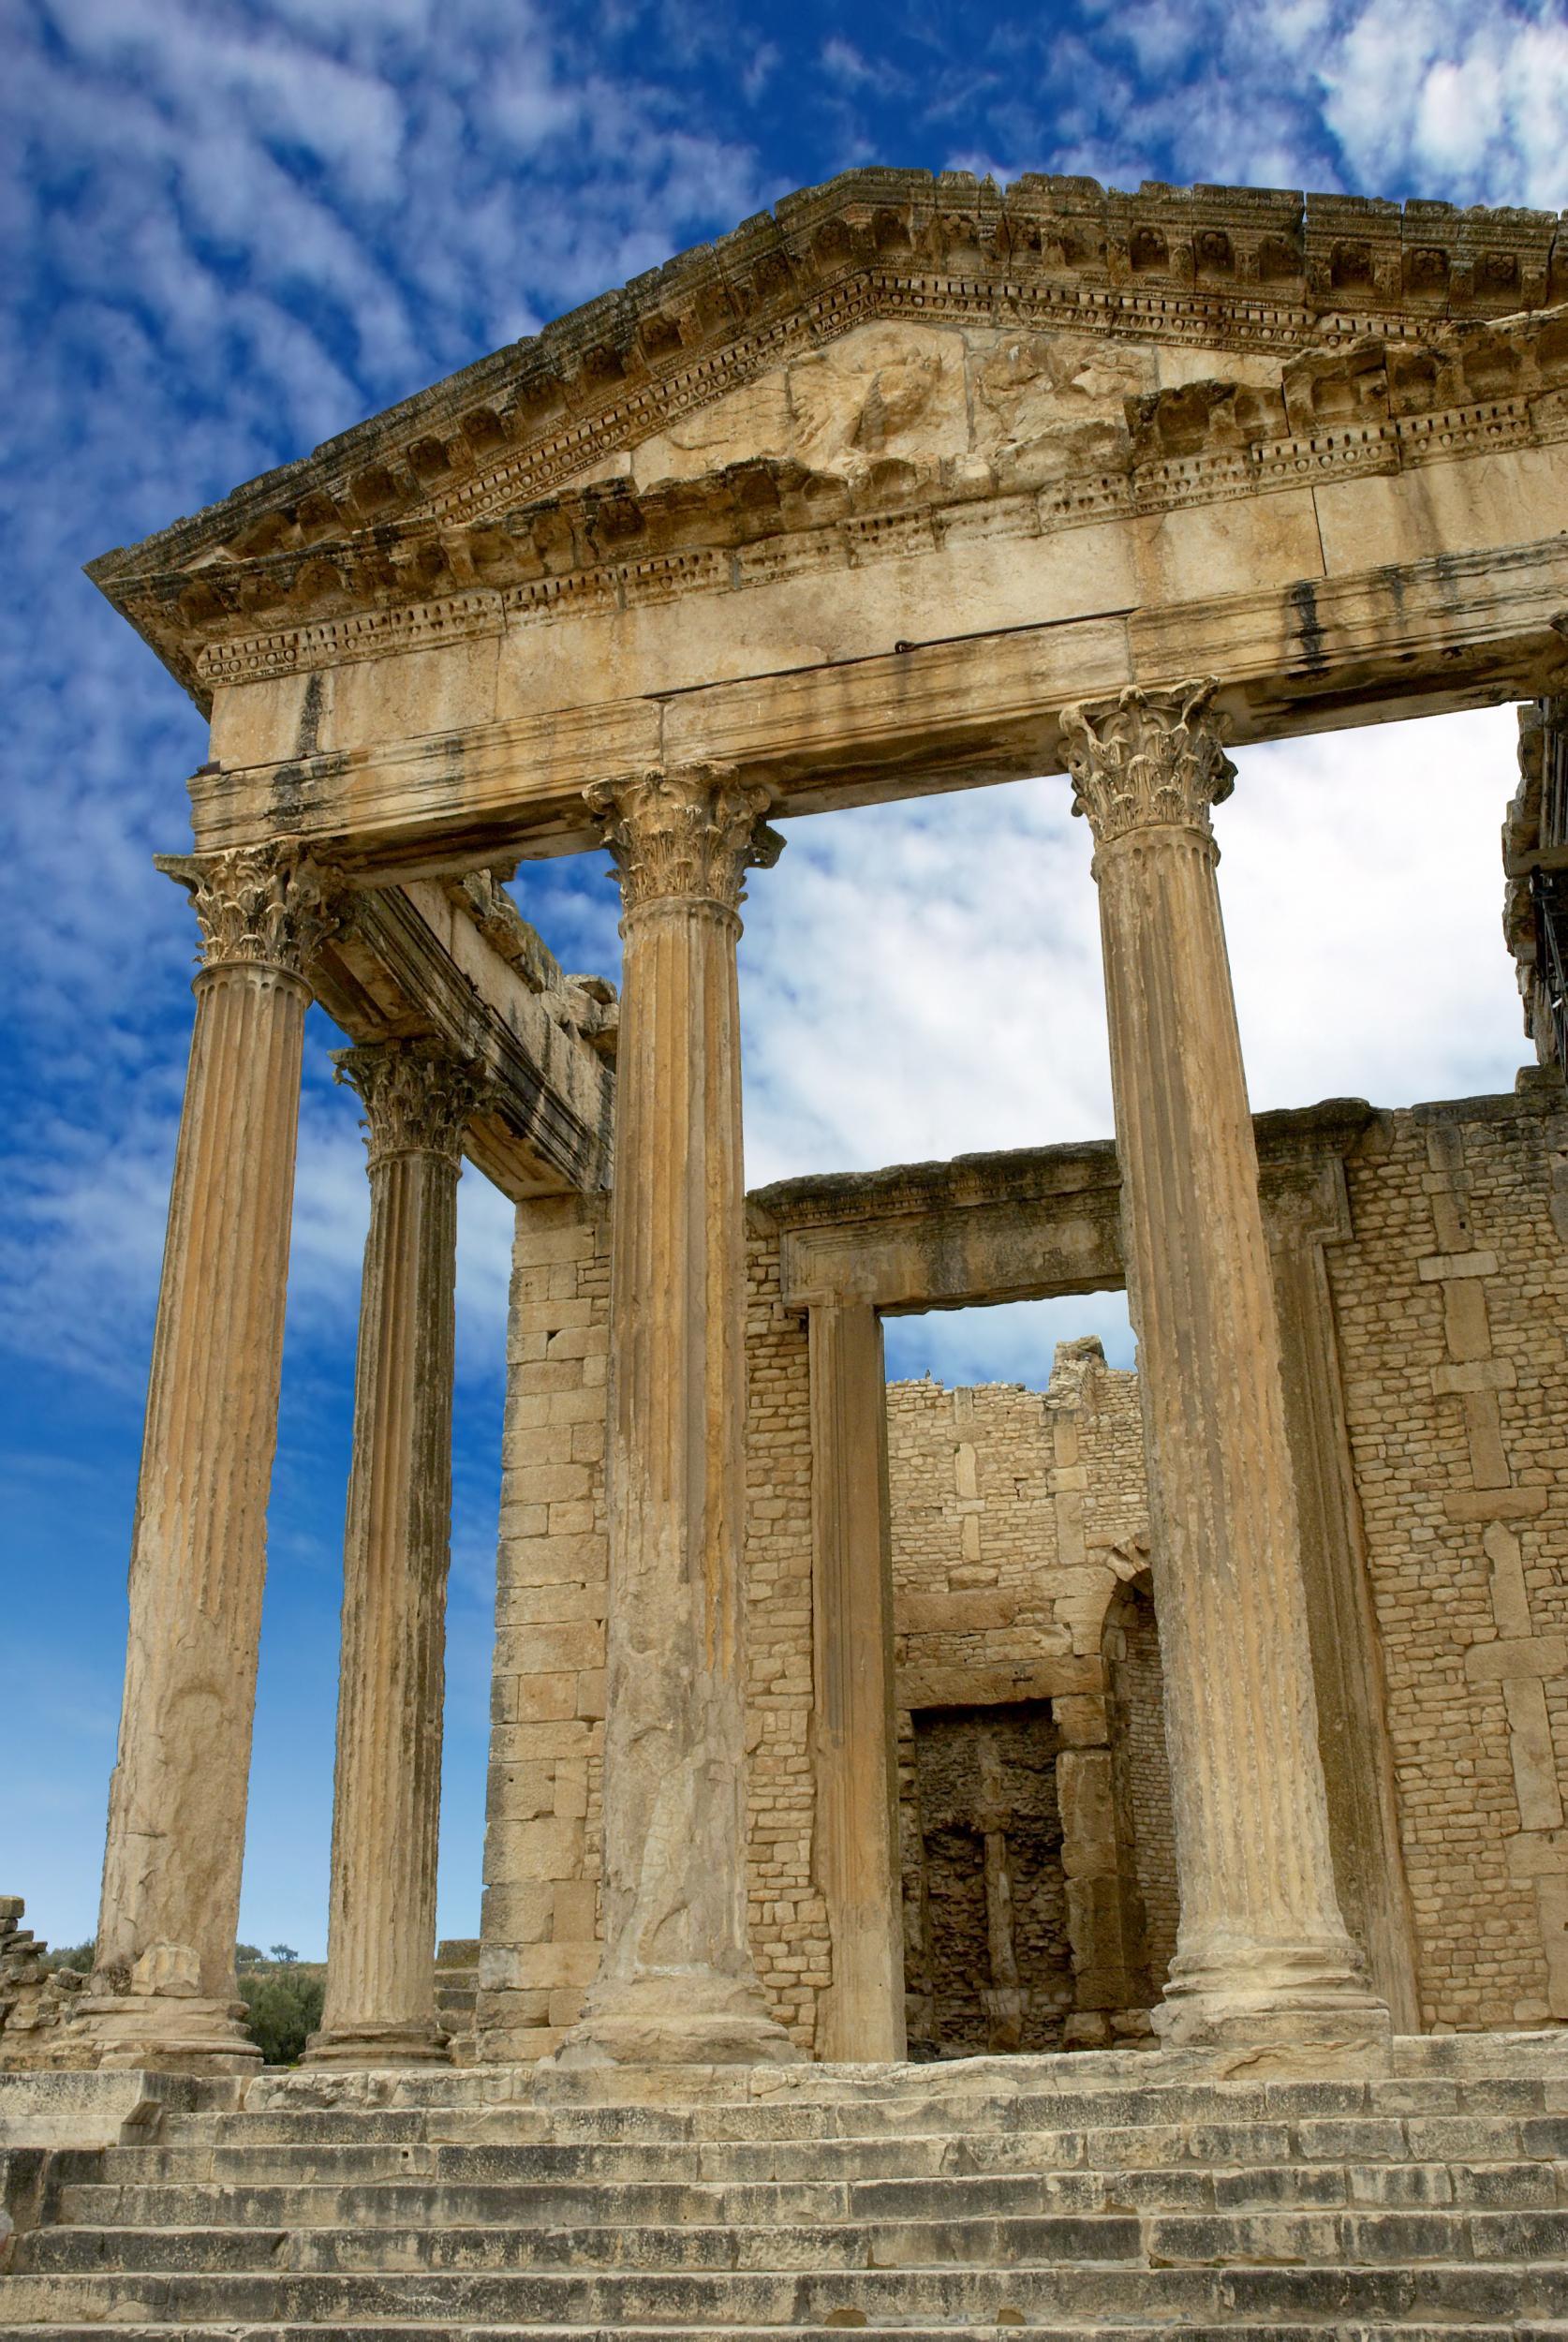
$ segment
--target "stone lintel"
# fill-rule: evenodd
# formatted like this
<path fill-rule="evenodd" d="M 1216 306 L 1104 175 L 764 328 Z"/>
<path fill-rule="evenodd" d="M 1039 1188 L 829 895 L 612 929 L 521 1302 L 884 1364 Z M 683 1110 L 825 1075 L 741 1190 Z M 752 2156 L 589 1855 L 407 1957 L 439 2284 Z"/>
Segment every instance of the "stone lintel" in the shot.
<path fill-rule="evenodd" d="M 912 1711 L 934 1707 L 987 1705 L 1101 1694 L 1104 1684 L 1103 1662 L 1098 1653 L 1082 1656 L 1059 1656 L 1036 1664 L 984 1666 L 904 1666 L 897 1670 L 895 1697 L 898 1710 Z"/>
<path fill-rule="evenodd" d="M 614 1072 L 589 1036 L 602 1024 L 603 1009 L 540 954 L 542 986 L 498 950 L 471 913 L 434 881 L 415 879 L 398 886 L 360 890 L 350 929 L 321 955 L 313 971 L 317 993 L 331 1015 L 359 1044 L 427 1033 L 479 1074 L 487 1097 L 465 1131 L 465 1153 L 515 1202 L 544 1193 L 588 1192 L 610 1184 Z"/>
<path fill-rule="evenodd" d="M 1538 695 L 1557 671 L 1561 650 L 1551 621 L 1568 602 L 1568 538 L 1487 549 L 1448 551 L 1294 584 L 1137 606 L 921 642 L 863 657 L 491 720 L 480 707 L 470 721 L 412 738 L 252 763 L 205 766 L 191 784 L 197 848 L 203 852 L 290 833 L 345 869 L 472 869 L 507 852 L 544 856 L 584 851 L 599 841 L 582 793 L 598 780 L 631 778 L 646 765 L 727 763 L 772 789 L 781 816 L 1062 771 L 1059 706 L 1194 671 L 1217 673 L 1229 739 L 1240 744 Z"/>
<path fill-rule="evenodd" d="M 782 1299 L 792 1310 L 841 1297 L 868 1300 L 887 1313 L 1116 1288 L 1124 1282 L 1120 1218 L 1120 1177 L 1113 1142 L 969 1156 L 862 1174 L 816 1176 L 753 1192 L 751 1212 L 780 1232 Z M 1313 1243 L 1344 1241 L 1352 1233 L 1341 1164 L 1377 1118 L 1363 1100 L 1331 1100 L 1309 1108 L 1255 1116 L 1262 1198 L 1268 1220 Z"/>

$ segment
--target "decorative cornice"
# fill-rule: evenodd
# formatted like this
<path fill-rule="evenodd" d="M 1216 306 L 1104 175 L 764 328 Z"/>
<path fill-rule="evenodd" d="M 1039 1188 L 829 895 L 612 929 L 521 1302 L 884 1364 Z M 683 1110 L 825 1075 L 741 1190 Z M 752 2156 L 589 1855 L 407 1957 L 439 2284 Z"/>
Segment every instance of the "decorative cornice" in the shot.
<path fill-rule="evenodd" d="M 1125 423 L 1107 416 L 1090 462 L 1043 487 L 1021 485 L 1006 463 L 882 459 L 853 479 L 764 455 L 690 480 L 635 489 L 624 480 L 600 482 L 456 526 L 423 519 L 364 529 L 353 536 L 170 573 L 136 588 L 125 608 L 200 694 L 230 684 L 350 662 L 574 616 L 605 615 L 692 594 L 729 592 L 972 541 L 1041 537 L 1103 520 L 1193 508 L 1520 447 L 1554 445 L 1568 437 L 1568 309 L 1482 326 L 1449 328 L 1419 348 L 1369 336 L 1288 355 L 1277 388 L 1223 379 L 1187 384 L 1128 402 Z"/>
<path fill-rule="evenodd" d="M 155 867 L 186 888 L 200 928 L 203 973 L 232 967 L 266 968 L 303 983 L 311 960 L 341 926 L 348 911 L 348 890 L 335 873 L 318 867 L 297 841 L 279 841 L 204 856 L 155 855 Z"/>
<path fill-rule="evenodd" d="M 1568 256 L 1552 214 L 1388 203 L 1278 190 L 1146 185 L 1134 195 L 1105 189 L 1090 179 L 1024 174 L 1003 192 L 968 173 L 869 168 L 791 196 L 712 245 L 697 247 L 326 443 L 310 457 L 250 483 L 210 510 L 96 565 L 105 578 L 152 562 L 154 548 L 226 542 L 260 516 L 335 502 L 351 516 L 385 516 L 402 501 L 451 504 L 470 481 L 500 474 L 521 451 L 553 440 L 578 467 L 592 462 L 604 422 L 619 432 L 647 396 L 665 416 L 687 383 L 701 402 L 731 385 L 717 376 L 736 341 L 785 330 L 815 302 L 872 305 L 880 289 L 898 289 L 912 303 L 984 293 L 998 322 L 1019 323 L 1013 304 L 1033 294 L 1066 311 L 1141 314 L 1145 329 L 1160 308 L 1274 332 L 1359 329 L 1379 314 L 1410 325 L 1540 307 L 1551 299 Z"/>
<path fill-rule="evenodd" d="M 390 1159 L 413 1154 L 429 1154 L 459 1169 L 466 1123 L 483 1098 L 485 1087 L 481 1074 L 433 1041 L 416 1040 L 363 1045 L 333 1054 L 334 1078 L 356 1090 L 365 1108 L 363 1128 L 370 1169 Z"/>
<path fill-rule="evenodd" d="M 1175 825 L 1195 830 L 1211 839 L 1210 808 L 1231 794 L 1235 770 L 1223 751 L 1218 725 L 1209 711 L 1218 682 L 1209 678 L 1190 680 L 1162 690 L 1129 687 L 1109 699 L 1069 706 L 1062 711 L 1065 761 L 1074 786 L 1073 813 L 1087 815 L 1100 849 L 1134 831 Z"/>
<path fill-rule="evenodd" d="M 672 902 L 713 904 L 733 915 L 744 897 L 743 877 L 749 867 L 774 866 L 785 841 L 762 820 L 772 800 L 766 787 L 738 782 L 732 766 L 703 763 L 670 770 L 651 770 L 628 782 L 598 782 L 584 793 L 590 809 L 602 823 L 603 841 L 614 860 L 626 914 Z"/>

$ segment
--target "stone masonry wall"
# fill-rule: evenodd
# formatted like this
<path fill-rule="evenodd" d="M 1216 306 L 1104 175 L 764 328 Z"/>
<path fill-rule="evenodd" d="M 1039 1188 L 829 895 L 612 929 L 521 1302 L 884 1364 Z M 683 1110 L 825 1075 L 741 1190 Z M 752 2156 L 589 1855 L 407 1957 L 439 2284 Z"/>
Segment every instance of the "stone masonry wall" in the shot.
<path fill-rule="evenodd" d="M 1425 1106 L 1380 1118 L 1347 1166 L 1355 1241 L 1329 1251 L 1348 1420 L 1383 1657 L 1406 1868 L 1415 1916 L 1423 2025 L 1436 2029 L 1520 2026 L 1568 2018 L 1568 1846 L 1561 1795 L 1568 1773 L 1568 1382 L 1562 1373 L 1568 1312 L 1568 1122 L 1556 1079 L 1525 1074 L 1520 1095 Z"/>
<path fill-rule="evenodd" d="M 513 1268 L 498 1570 L 495 1702 L 476 2052 L 481 2062 L 547 2055 L 575 2018 L 597 1962 L 596 1906 L 599 1872 L 606 1555 L 603 1470 L 608 1309 L 608 1204 L 601 1198 L 565 1198 L 528 1203 L 519 1210 Z M 758 1968 L 775 2013 L 807 2048 L 815 2037 L 817 1995 L 830 1981 L 827 1914 L 812 1875 L 810 1436 L 806 1327 L 779 1306 L 777 1240 L 752 1235 L 748 1318 L 748 1618 L 751 1934 Z"/>
<path fill-rule="evenodd" d="M 603 1468 L 608 1331 L 607 1206 L 600 1198 L 532 1201 L 518 1211 L 510 1313 L 487 1828 L 475 2051 L 481 2063 L 545 2055 L 575 2015 L 597 1964 L 596 1906 L 599 1867 L 606 1569 Z"/>
<path fill-rule="evenodd" d="M 1523 1076 L 1521 1093 L 1380 1115 L 1346 1164 L 1354 1237 L 1327 1250 L 1353 1462 L 1381 1644 L 1425 2026 L 1470 2029 L 1568 2021 L 1568 1115 L 1556 1076 Z M 595 1963 L 605 1579 L 602 1462 L 608 1262 L 603 1201 L 566 1198 L 522 1208 L 514 1276 L 497 1616 L 496 1715 L 477 2049 L 481 2059 L 543 2054 L 574 2016 Z M 910 1864 L 911 1712 L 1049 1698 L 1066 1748 L 1092 1755 L 1107 1737 L 1100 1640 L 1109 1594 L 1147 1566 L 1136 1382 L 1066 1344 L 1050 1392 L 895 1385 L 888 1399 L 905 1867 Z M 749 1496 L 753 1942 L 777 2015 L 808 2043 L 830 1960 L 825 1915 L 812 1871 L 810 1458 L 806 1328 L 778 1303 L 777 1242 L 757 1221 L 751 1234 Z"/>
<path fill-rule="evenodd" d="M 1101 1637 L 1106 1608 L 1117 1581 L 1146 1564 L 1147 1517 L 1136 1375 L 1106 1368 L 1096 1345 L 1068 1345 L 1047 1393 L 1002 1385 L 951 1390 L 930 1381 L 889 1385 L 889 1463 L 898 1704 L 903 1709 L 1099 1692 Z M 1059 1432 L 1071 1424 L 1078 1451 L 1070 1460 L 1058 1455 Z"/>

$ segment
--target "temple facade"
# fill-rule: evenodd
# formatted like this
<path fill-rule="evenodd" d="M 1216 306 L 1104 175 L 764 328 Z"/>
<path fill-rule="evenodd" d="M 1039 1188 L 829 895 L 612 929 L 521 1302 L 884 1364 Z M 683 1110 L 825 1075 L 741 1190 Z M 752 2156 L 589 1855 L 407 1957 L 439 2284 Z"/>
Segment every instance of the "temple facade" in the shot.
<path fill-rule="evenodd" d="M 450 2066 L 436 2001 L 435 1889 L 450 1482 L 454 1195 L 465 1159 L 516 1203 L 490 1816 L 472 2060 L 554 2069 L 789 2067 L 1071 2050 L 1387 2063 L 1396 2036 L 1568 2025 L 1568 1403 L 1561 1372 L 1568 1274 L 1558 876 L 1568 551 L 1568 245 L 1551 216 L 1210 188 L 1108 193 L 1088 182 L 866 170 L 804 194 L 91 571 L 211 719 L 211 747 L 163 867 L 187 897 L 202 948 L 132 1545 L 128 1658 L 95 1975 L 49 2030 L 58 2063 L 224 2077 L 253 2068 L 232 1973 L 306 1005 L 326 1007 L 365 1124 L 370 1200 L 347 1525 L 328 1994 L 313 2070 Z M 1092 836 L 1116 1106 L 1115 1137 L 746 1193 L 737 982 L 745 886 L 766 887 L 791 821 L 876 800 L 1025 779 L 1067 791 Z M 1220 907 L 1223 810 L 1250 742 L 1507 701 L 1527 708 L 1525 775 L 1508 841 L 1509 929 L 1541 1058 L 1509 1095 L 1383 1112 L 1352 1101 L 1253 1120 Z M 885 1314 L 1127 1287 L 1139 1346 L 1137 1383 L 1070 1347 L 1044 1394 L 885 1390 Z M 622 982 L 564 972 L 504 892 L 521 860 L 608 849 L 622 894 Z"/>

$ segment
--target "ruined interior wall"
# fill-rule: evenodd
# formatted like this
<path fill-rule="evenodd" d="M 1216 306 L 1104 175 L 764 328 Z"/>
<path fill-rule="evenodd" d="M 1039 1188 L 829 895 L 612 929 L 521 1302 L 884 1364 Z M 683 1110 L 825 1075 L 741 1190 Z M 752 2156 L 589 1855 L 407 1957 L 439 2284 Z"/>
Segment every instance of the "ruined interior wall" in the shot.
<path fill-rule="evenodd" d="M 1568 2019 L 1568 1116 L 1556 1077 L 1532 1076 L 1522 1096 L 1420 1107 L 1378 1119 L 1347 1165 L 1354 1237 L 1328 1248 L 1349 1434 L 1382 1648 L 1425 2025 L 1494 2028 Z M 593 1967 L 605 1579 L 602 1459 L 608 1262 L 602 1201 L 530 1203 L 520 1212 L 506 1426 L 494 1750 L 478 2050 L 481 2058 L 541 2054 L 572 2018 Z M 1135 1380 L 1082 1359 L 1050 1394 L 905 1384 L 888 1394 L 908 1928 L 921 1928 L 912 1795 L 913 1712 L 1047 1699 L 1065 1747 L 1091 1753 L 1111 1743 L 1101 1645 L 1108 1594 L 1147 1562 Z M 809 1412 L 806 1327 L 777 1302 L 777 1238 L 753 1227 L 748 1334 L 753 1941 L 775 2010 L 806 2042 L 830 1966 L 825 1918 L 812 1871 Z M 1095 1880 L 1069 1880 L 1089 1925 Z"/>
<path fill-rule="evenodd" d="M 22 1897 L 0 1896 L 0 2068 L 7 2071 L 63 2070 L 81 2063 L 81 2048 L 71 2038 L 75 2030 L 69 2023 L 75 2000 L 88 1989 L 89 1977 L 73 1969 L 50 1966 L 47 1945 L 22 1925 L 25 1905 Z"/>
<path fill-rule="evenodd" d="M 1521 1095 L 1423 1106 L 1380 1119 L 1347 1166 L 1355 1239 L 1329 1252 L 1351 1441 L 1383 1650 L 1405 1860 L 1415 1918 L 1422 2021 L 1427 2028 L 1502 2027 L 1568 2018 L 1568 1850 L 1561 1834 L 1563 1785 L 1568 1779 L 1568 1385 L 1562 1371 L 1568 1312 L 1568 1119 L 1553 1078 L 1524 1075 Z"/>
<path fill-rule="evenodd" d="M 1064 1725 L 1076 1759 L 1114 1749 L 1118 1731 L 1102 1665 L 1106 1615 L 1125 1579 L 1147 1567 L 1146 1497 L 1136 1375 L 1106 1367 L 1097 1342 L 1062 1343 L 1047 1392 L 1005 1385 L 951 1391 L 929 1380 L 891 1385 L 887 1393 L 908 2024 L 912 2054 L 951 2055 L 1019 2046 L 1033 2050 L 1106 2038 L 1146 1995 L 1111 1984 L 1112 1975 L 1148 1968 L 1141 1918 L 1110 1886 L 1129 1866 L 1131 1827 L 1115 1843 L 1074 1843 L 1071 1801 L 1050 1862 L 1027 1860 L 1028 1833 L 1045 1819 L 1019 1811 L 1004 1834 L 1017 1898 L 1015 1937 L 1024 2001 L 1020 2039 L 1010 2038 L 1011 2009 L 994 2008 L 988 2040 L 982 2008 L 955 1996 L 949 1969 L 970 1933 L 963 1897 L 980 1876 L 986 1789 L 981 1774 L 987 1739 L 1021 1733 L 1031 1702 Z M 969 1955 L 980 1988 L 1002 1986 L 994 1949 Z M 931 1773 L 932 1735 L 951 1725 L 939 1784 Z M 1114 1769 L 1125 1783 L 1146 1750 L 1121 1746 Z M 1117 1820 L 1129 1826 L 1136 1809 L 1125 1796 Z"/>
<path fill-rule="evenodd" d="M 481 2063 L 547 2055 L 577 2015 L 598 1962 L 596 1904 L 602 1860 L 600 1801 L 607 1564 L 603 1468 L 608 1334 L 609 1199 L 567 1197 L 527 1202 L 518 1211 L 511 1294 L 498 1572 L 493 1731 L 476 2042 Z M 806 1327 L 779 1305 L 777 1238 L 754 1234 L 750 1245 L 747 1573 L 750 1913 L 753 1953 L 774 2013 L 808 2048 L 815 2038 L 817 1995 L 831 1981 L 826 1911 L 813 1876 L 810 1438 Z"/>
<path fill-rule="evenodd" d="M 1003 1385 L 952 1390 L 927 1380 L 888 1387 L 889 1473 L 898 1701 L 901 1709 L 1098 1692 L 1100 1638 L 1106 1606 L 1120 1577 L 1141 1565 L 1146 1554 L 1147 1515 L 1136 1375 L 1097 1363 L 1097 1347 L 1077 1368 L 1056 1377 L 1048 1393 Z M 1058 1433 L 1070 1418 L 1076 1426 L 1077 1453 L 1070 1462 L 1057 1456 Z"/>

